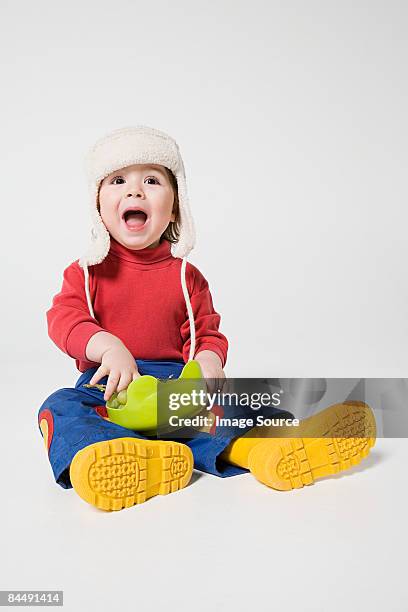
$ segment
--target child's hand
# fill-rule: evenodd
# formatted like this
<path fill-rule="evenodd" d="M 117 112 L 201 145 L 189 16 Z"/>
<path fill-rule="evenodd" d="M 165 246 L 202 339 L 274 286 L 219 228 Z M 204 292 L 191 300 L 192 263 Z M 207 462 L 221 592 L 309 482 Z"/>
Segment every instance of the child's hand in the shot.
<path fill-rule="evenodd" d="M 225 374 L 222 368 L 222 363 L 220 357 L 212 351 L 208 350 L 204 350 L 197 354 L 194 358 L 200 365 L 204 379 L 211 379 L 206 381 L 208 393 L 214 393 L 222 390 L 226 380 Z"/>
<path fill-rule="evenodd" d="M 134 359 L 132 355 L 124 345 L 119 344 L 109 348 L 103 353 L 100 367 L 97 370 L 90 381 L 90 385 L 96 384 L 99 380 L 108 374 L 108 379 L 103 399 L 107 402 L 115 391 L 119 392 L 127 388 L 131 381 L 140 376 Z"/>

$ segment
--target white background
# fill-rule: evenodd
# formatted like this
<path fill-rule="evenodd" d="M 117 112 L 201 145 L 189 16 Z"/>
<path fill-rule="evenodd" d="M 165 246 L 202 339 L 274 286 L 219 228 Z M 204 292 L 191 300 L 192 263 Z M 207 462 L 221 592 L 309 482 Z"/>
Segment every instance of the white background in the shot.
<path fill-rule="evenodd" d="M 42 2 L 10 3 L 2 15 L 1 44 L 3 48 L 2 143 L 3 278 L 6 289 L 2 301 L 3 338 L 8 360 L 35 359 L 54 366 L 62 378 L 73 381 L 73 362 L 49 342 L 44 313 L 61 285 L 63 269 L 87 249 L 90 223 L 83 157 L 95 140 L 112 129 L 141 123 L 166 130 L 178 141 L 184 158 L 192 208 L 197 228 L 197 246 L 189 258 L 208 278 L 223 330 L 231 345 L 226 373 L 230 376 L 405 376 L 408 335 L 406 305 L 408 300 L 406 218 L 407 113 L 406 44 L 407 8 L 404 2 L 164 2 L 66 3 Z"/>
<path fill-rule="evenodd" d="M 203 475 L 189 490 L 190 504 L 185 505 L 181 493 L 112 515 L 99 513 L 54 484 L 35 421 L 39 406 L 52 391 L 73 384 L 78 375 L 74 362 L 55 347 L 47 336 L 45 313 L 61 285 L 63 269 L 85 252 L 89 235 L 88 198 L 83 163 L 85 153 L 97 138 L 116 128 L 142 123 L 169 132 L 179 143 L 185 164 L 190 198 L 197 229 L 197 246 L 189 258 L 208 279 L 223 331 L 231 342 L 226 375 L 284 377 L 399 377 L 407 374 L 407 151 L 407 4 L 402 1 L 233 1 L 201 2 L 75 1 L 67 2 L 35 1 L 1 3 L 1 246 L 3 289 L 1 306 L 5 473 L 3 507 L 9 565 L 1 588 L 66 588 L 67 608 L 97 589 L 99 605 L 112 605 L 120 588 L 135 597 L 122 601 L 122 609 L 155 608 L 154 601 L 182 609 L 187 603 L 225 609 L 256 602 L 255 585 L 267 609 L 296 602 L 304 609 L 333 608 L 334 593 L 338 608 L 384 606 L 393 598 L 392 609 L 398 610 L 396 590 L 398 558 L 385 547 L 378 559 L 375 546 L 384 528 L 398 530 L 398 498 L 391 508 L 386 501 L 403 463 L 390 459 L 391 446 L 349 477 L 334 479 L 285 497 L 256 483 L 250 475 L 224 481 Z M 115 587 L 107 587 L 104 578 L 113 574 Z M 200 499 L 214 500 L 203 512 Z"/>

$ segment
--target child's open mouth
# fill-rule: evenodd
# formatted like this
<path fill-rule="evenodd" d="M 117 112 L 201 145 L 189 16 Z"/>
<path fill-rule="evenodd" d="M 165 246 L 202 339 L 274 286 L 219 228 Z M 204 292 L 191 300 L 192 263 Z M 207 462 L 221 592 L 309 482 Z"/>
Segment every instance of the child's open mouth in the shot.
<path fill-rule="evenodd" d="M 139 231 L 144 228 L 148 220 L 147 214 L 143 211 L 135 208 L 136 209 L 129 209 L 124 212 L 122 218 L 127 228 L 132 231 Z"/>

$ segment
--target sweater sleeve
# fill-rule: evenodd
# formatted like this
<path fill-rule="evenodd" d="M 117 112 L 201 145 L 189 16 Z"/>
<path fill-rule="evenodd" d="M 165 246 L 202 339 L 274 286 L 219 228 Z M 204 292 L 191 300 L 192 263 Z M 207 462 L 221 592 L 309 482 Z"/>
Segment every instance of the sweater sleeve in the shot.
<path fill-rule="evenodd" d="M 51 307 L 47 312 L 48 333 L 53 342 L 64 352 L 75 359 L 87 360 L 85 352 L 88 341 L 94 334 L 100 331 L 105 331 L 89 313 L 86 297 L 84 275 L 83 270 L 76 261 L 65 269 L 61 291 L 54 296 Z"/>
<path fill-rule="evenodd" d="M 196 333 L 196 339 L 195 356 L 199 351 L 208 350 L 215 352 L 220 358 L 224 368 L 227 359 L 228 343 L 227 338 L 219 331 L 219 327 L 221 318 L 214 308 L 212 298 L 207 281 L 197 268 L 190 264 L 191 273 L 187 275 L 187 287 L 192 286 L 191 290 L 189 289 L 190 300 L 194 317 Z M 187 363 L 191 343 L 190 334 L 190 328 L 187 310 L 186 307 L 186 320 L 180 329 L 183 341 L 183 358 Z"/>

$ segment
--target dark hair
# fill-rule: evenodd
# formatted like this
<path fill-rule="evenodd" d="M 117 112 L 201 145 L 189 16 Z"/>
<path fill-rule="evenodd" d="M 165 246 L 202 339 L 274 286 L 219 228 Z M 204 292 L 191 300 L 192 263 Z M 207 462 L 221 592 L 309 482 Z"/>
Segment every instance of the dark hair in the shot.
<path fill-rule="evenodd" d="M 171 170 L 165 167 L 166 172 L 173 190 L 174 196 L 174 200 L 172 212 L 175 214 L 175 221 L 173 222 L 171 221 L 166 229 L 161 236 L 160 240 L 165 239 L 172 243 L 177 243 L 179 239 L 180 233 L 180 213 L 178 191 L 178 187 L 176 178 Z"/>

